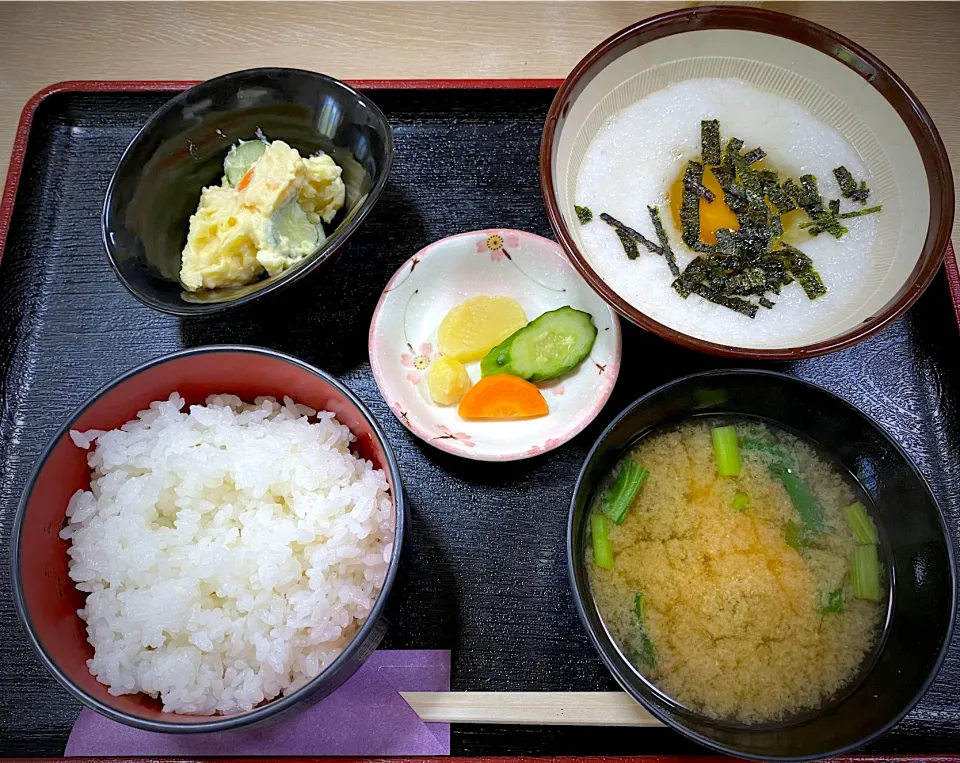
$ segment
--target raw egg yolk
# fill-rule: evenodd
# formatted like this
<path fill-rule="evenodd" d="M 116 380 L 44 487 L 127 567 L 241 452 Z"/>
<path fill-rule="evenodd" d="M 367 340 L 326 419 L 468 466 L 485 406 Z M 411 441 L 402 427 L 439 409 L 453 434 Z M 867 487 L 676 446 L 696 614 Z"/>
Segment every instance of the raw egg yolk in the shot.
<path fill-rule="evenodd" d="M 700 239 L 706 244 L 717 244 L 716 231 L 720 229 L 738 230 L 739 225 L 736 217 L 725 202 L 725 197 L 719 183 L 708 167 L 703 174 L 703 185 L 708 189 L 713 192 L 716 198 L 710 203 L 701 198 L 699 207 L 700 223 Z M 682 231 L 682 225 L 680 216 L 683 194 L 683 170 L 671 187 L 669 197 L 670 204 L 677 229 Z"/>

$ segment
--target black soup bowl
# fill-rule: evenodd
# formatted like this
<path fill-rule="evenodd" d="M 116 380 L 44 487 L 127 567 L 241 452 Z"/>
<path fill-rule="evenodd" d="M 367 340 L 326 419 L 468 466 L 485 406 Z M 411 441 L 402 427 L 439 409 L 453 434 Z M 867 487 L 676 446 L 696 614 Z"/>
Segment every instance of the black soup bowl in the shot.
<path fill-rule="evenodd" d="M 721 370 L 685 377 L 654 390 L 632 404 L 611 423 L 589 453 L 578 479 L 569 516 L 567 546 L 569 571 L 576 605 L 583 623 L 600 656 L 622 687 L 660 720 L 699 743 L 721 752 L 761 760 L 808 760 L 842 754 L 877 738 L 906 715 L 934 680 L 951 639 L 956 609 L 956 579 L 952 546 L 940 509 L 928 486 L 905 452 L 872 420 L 845 401 L 820 388 L 779 373 L 749 370 Z M 649 433 L 696 417 L 717 415 L 765 420 L 817 445 L 834 456 L 872 499 L 889 546 L 886 563 L 893 586 L 884 634 L 870 666 L 870 657 L 849 693 L 817 711 L 778 724 L 748 725 L 714 721 L 677 704 L 640 675 L 621 653 L 605 627 L 593 599 L 584 557 L 588 536 L 589 514 L 598 486 L 628 449 Z"/>
<path fill-rule="evenodd" d="M 205 315 L 236 307 L 293 283 L 331 261 L 371 210 L 387 181 L 393 158 L 393 132 L 382 112 L 369 98 L 338 80 L 314 72 L 279 68 L 258 68 L 232 73 L 206 81 L 175 96 L 149 118 L 125 151 L 107 189 L 102 218 L 102 236 L 111 265 L 124 286 L 142 302 L 160 311 L 182 316 Z M 238 139 L 251 140 L 260 133 L 269 140 L 283 140 L 306 157 L 322 149 L 341 167 L 347 201 L 327 230 L 328 238 L 318 251 L 280 274 L 244 287 L 186 293 L 179 281 L 180 262 L 190 219 L 198 205 L 202 187 L 220 184 L 225 156 Z"/>

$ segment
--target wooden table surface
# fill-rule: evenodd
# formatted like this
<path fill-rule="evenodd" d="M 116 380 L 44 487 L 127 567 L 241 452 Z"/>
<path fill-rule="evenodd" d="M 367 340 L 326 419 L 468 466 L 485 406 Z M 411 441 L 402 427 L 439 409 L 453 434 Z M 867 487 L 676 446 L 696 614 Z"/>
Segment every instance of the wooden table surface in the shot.
<path fill-rule="evenodd" d="M 3 177 L 21 107 L 35 92 L 55 82 L 76 79 L 156 79 L 197 80 L 244 67 L 275 65 L 309 68 L 347 79 L 519 77 L 563 77 L 588 50 L 615 31 L 639 19 L 689 3 L 637 2 L 331 2 L 303 3 L 136 2 L 0 3 L 0 181 Z M 800 15 L 837 30 L 875 53 L 903 77 L 932 115 L 951 156 L 955 179 L 960 165 L 960 100 L 955 96 L 960 65 L 960 2 L 768 2 L 752 3 Z"/>

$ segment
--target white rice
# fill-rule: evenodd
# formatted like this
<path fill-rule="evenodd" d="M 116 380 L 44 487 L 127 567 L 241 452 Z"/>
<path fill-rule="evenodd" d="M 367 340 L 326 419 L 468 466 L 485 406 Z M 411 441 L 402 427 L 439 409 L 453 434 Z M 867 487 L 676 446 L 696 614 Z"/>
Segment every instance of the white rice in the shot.
<path fill-rule="evenodd" d="M 142 692 L 162 698 L 164 711 L 197 714 L 227 713 L 248 710 L 283 693 L 292 692 L 323 671 L 345 648 L 371 610 L 385 579 L 393 546 L 395 514 L 384 473 L 348 451 L 353 435 L 328 412 L 316 412 L 285 397 L 282 405 L 271 398 L 258 398 L 252 406 L 231 395 L 217 395 L 183 413 L 184 400 L 174 392 L 167 401 L 158 401 L 116 431 L 70 432 L 77 447 L 90 448 L 91 491 L 77 491 L 67 506 L 68 526 L 59 534 L 70 541 L 70 576 L 88 599 L 79 611 L 95 653 L 87 668 L 114 695 Z"/>

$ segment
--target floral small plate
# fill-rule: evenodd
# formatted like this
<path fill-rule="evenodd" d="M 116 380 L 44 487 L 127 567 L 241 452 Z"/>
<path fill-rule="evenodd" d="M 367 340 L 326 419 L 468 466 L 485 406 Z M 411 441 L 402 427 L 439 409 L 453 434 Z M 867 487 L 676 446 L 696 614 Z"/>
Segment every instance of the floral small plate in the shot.
<path fill-rule="evenodd" d="M 596 417 L 612 392 L 620 367 L 621 335 L 617 316 L 575 271 L 556 242 L 517 230 L 486 230 L 452 236 L 430 244 L 405 262 L 389 281 L 377 305 L 370 328 L 369 351 L 374 378 L 392 411 L 411 432 L 441 450 L 475 460 L 506 461 L 528 458 L 553 449 L 571 439 Z M 589 357 L 568 374 L 538 385 L 549 405 L 549 415 L 536 419 L 513 421 L 471 421 L 460 419 L 456 406 L 443 407 L 432 402 L 426 383 L 426 371 L 437 356 L 437 329 L 449 310 L 469 298 L 482 295 L 511 297 L 520 303 L 530 321 L 543 313 L 567 305 L 591 314 L 599 332 Z M 466 366 L 473 382 L 480 378 L 479 361 Z"/>

